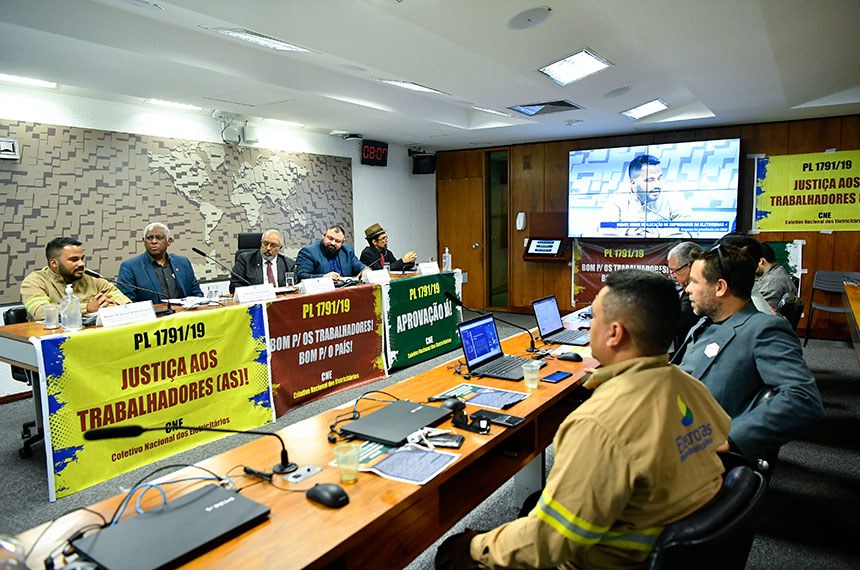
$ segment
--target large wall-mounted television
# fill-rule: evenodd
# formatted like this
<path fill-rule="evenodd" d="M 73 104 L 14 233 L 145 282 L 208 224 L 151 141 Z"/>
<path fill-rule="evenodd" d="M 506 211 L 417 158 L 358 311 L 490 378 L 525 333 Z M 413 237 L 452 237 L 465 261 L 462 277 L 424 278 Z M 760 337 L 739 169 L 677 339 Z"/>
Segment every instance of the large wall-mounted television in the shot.
<path fill-rule="evenodd" d="M 570 237 L 595 238 L 611 237 L 644 238 L 714 239 L 735 230 L 737 213 L 740 139 L 722 139 L 717 140 L 570 151 L 569 156 L 568 231 Z"/>

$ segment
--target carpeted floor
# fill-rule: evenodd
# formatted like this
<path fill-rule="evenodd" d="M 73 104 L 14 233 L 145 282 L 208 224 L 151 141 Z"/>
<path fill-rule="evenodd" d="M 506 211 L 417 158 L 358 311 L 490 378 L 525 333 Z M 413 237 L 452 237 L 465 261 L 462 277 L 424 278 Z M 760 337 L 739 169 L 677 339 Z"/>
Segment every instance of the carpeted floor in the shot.
<path fill-rule="evenodd" d="M 747 567 L 752 569 L 789 568 L 860 568 L 860 368 L 850 343 L 812 340 L 803 352 L 817 379 L 825 404 L 826 416 L 804 439 L 784 446 L 776 463 L 764 520 L 756 539 Z M 32 401 L 26 400 L 0 406 L 0 516 L 0 534 L 15 534 L 76 509 L 121 492 L 160 463 L 115 478 L 105 483 L 49 504 L 44 454 L 41 446 L 36 447 L 33 459 L 18 459 L 20 425 L 32 417 Z M 362 392 L 372 388 L 380 389 L 459 356 L 458 351 L 395 373 L 388 379 L 315 402 L 288 413 L 268 429 L 274 431 L 355 398 Z M 507 483 L 450 531 L 457 532 L 465 528 L 492 528 L 516 516 L 519 507 L 514 504 L 512 483 Z M 244 437 L 227 438 L 176 456 L 162 463 L 192 463 L 247 442 Z M 432 569 L 434 546 L 409 565 L 410 570 Z M 529 327 L 535 326 L 532 316 L 504 314 L 505 318 Z M 499 323 L 500 335 L 518 334 L 518 329 Z M 551 465 L 551 452 L 546 459 Z"/>

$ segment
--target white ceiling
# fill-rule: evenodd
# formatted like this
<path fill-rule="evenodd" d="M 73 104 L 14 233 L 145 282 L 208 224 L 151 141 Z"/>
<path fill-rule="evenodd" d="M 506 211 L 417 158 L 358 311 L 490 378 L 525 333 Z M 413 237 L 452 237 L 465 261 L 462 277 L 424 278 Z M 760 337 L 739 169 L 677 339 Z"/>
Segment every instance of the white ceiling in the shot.
<path fill-rule="evenodd" d="M 57 81 L 61 92 L 101 99 L 139 103 L 149 97 L 179 101 L 237 114 L 246 119 L 275 118 L 304 123 L 310 132 L 344 130 L 369 138 L 437 150 L 648 131 L 860 113 L 860 0 L 543 0 L 543 4 L 525 0 L 153 0 L 163 10 L 138 0 L 0 0 L 0 72 Z M 535 70 L 586 46 L 614 64 L 612 68 L 563 88 Z M 214 34 L 200 26 L 242 27 L 314 50 L 311 54 L 271 51 Z M 538 117 L 500 117 L 471 109 L 473 105 L 505 111 L 510 105 L 565 99 L 584 108 Z M 553 9 L 548 20 L 530 29 L 512 30 L 506 25 L 517 13 L 543 5 Z M 619 112 L 657 97 L 669 103 L 670 109 L 634 123 Z M 451 95 L 417 93 L 378 83 L 371 78 L 407 80 L 434 88 Z"/>

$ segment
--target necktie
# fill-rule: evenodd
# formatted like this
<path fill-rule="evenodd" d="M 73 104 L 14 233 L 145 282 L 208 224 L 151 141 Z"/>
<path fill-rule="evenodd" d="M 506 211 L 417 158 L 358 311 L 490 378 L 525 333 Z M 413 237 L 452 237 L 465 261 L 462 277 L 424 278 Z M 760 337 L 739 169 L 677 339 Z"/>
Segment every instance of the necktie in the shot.
<path fill-rule="evenodd" d="M 272 264 L 271 260 L 266 262 L 267 266 L 267 276 L 268 280 L 273 286 L 277 287 L 277 285 L 273 271 Z"/>

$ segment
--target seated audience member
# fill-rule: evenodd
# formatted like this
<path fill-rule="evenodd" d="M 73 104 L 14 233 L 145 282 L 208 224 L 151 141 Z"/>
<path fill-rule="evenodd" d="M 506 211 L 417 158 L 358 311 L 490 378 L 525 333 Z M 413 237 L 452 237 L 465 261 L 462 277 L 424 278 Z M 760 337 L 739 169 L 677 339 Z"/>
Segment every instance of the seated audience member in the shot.
<path fill-rule="evenodd" d="M 729 233 L 722 237 L 717 243 L 724 243 L 739 249 L 746 248 L 747 254 L 751 257 L 756 260 L 762 257 L 762 250 L 761 243 L 751 237 L 736 233 Z M 764 313 L 773 315 L 774 311 L 761 294 L 758 289 L 753 288 L 750 297 L 751 301 L 757 310 Z"/>
<path fill-rule="evenodd" d="M 107 280 L 90 276 L 85 274 L 85 254 L 81 242 L 72 238 L 63 237 L 51 240 L 46 247 L 47 266 L 31 273 L 24 279 L 20 286 L 21 298 L 30 320 L 40 320 L 44 318 L 44 306 L 50 303 L 58 304 L 66 294 L 66 286 L 71 283 L 73 293 L 81 302 L 82 313 L 93 313 L 102 307 L 129 303 L 130 301 L 125 295 Z"/>
<path fill-rule="evenodd" d="M 668 362 L 667 350 L 676 330 L 681 306 L 673 283 L 663 275 L 639 270 L 623 270 L 610 274 L 592 305 L 591 353 L 601 364 L 584 385 L 594 393 L 562 422 L 554 438 L 554 463 L 536 507 L 527 515 L 481 535 L 469 530 L 446 540 L 437 551 L 437 568 L 622 568 L 643 567 L 663 526 L 686 516 L 708 503 L 721 488 L 723 467 L 715 448 L 727 438 L 730 419 L 701 383 Z"/>
<path fill-rule="evenodd" d="M 275 288 L 286 286 L 286 273 L 293 272 L 296 263 L 290 258 L 280 254 L 283 244 L 282 234 L 277 230 L 269 229 L 262 234 L 260 249 L 238 253 L 230 280 L 229 289 L 231 293 L 238 287 L 271 283 Z"/>
<path fill-rule="evenodd" d="M 694 311 L 705 318 L 692 328 L 685 342 L 672 358 L 684 371 L 701 380 L 732 418 L 727 448 L 751 460 L 772 454 L 784 443 L 804 434 L 813 423 L 823 415 L 822 401 L 814 377 L 804 360 L 799 340 L 788 321 L 758 312 L 750 301 L 756 262 L 746 251 L 721 243 L 710 251 L 695 254 L 687 289 Z M 768 386 L 779 391 L 764 404 L 752 407 L 756 396 Z"/>
<path fill-rule="evenodd" d="M 797 294 L 797 288 L 788 272 L 780 265 L 776 263 L 775 252 L 769 244 L 761 242 L 762 255 L 756 269 L 757 281 L 755 286 L 767 303 L 775 310 L 780 300 L 785 293 L 792 293 Z"/>
<path fill-rule="evenodd" d="M 188 258 L 176 254 L 170 255 L 166 251 L 173 242 L 172 233 L 165 224 L 156 222 L 148 225 L 143 232 L 144 253 L 122 262 L 117 280 L 117 284 L 126 295 L 136 302 L 150 300 L 154 303 L 160 303 L 167 299 L 174 299 L 195 296 L 202 297 L 203 294 Z"/>
<path fill-rule="evenodd" d="M 390 271 L 412 270 L 416 261 L 418 255 L 413 251 L 409 251 L 400 259 L 395 258 L 394 254 L 387 248 L 388 244 L 388 237 L 386 231 L 377 223 L 365 229 L 366 239 L 369 245 L 365 247 L 360 256 L 360 261 L 372 269 L 377 270 L 382 269 L 385 263 L 390 263 Z"/>
<path fill-rule="evenodd" d="M 691 255 L 693 251 L 701 251 L 700 247 L 692 242 L 682 242 L 671 249 L 667 256 L 667 264 L 670 273 L 681 288 L 680 294 L 681 312 L 680 322 L 673 341 L 673 351 L 680 347 L 690 328 L 698 321 L 699 317 L 694 312 L 690 303 L 689 295 L 686 293 L 685 289 L 689 281 L 690 267 L 692 259 Z"/>
<path fill-rule="evenodd" d="M 304 247 L 299 251 L 296 261 L 296 277 L 297 281 L 310 278 L 329 277 L 338 282 L 346 277 L 360 277 L 368 268 L 356 257 L 352 247 L 344 243 L 345 232 L 340 225 L 332 225 L 325 230 L 321 239 L 314 243 Z"/>

